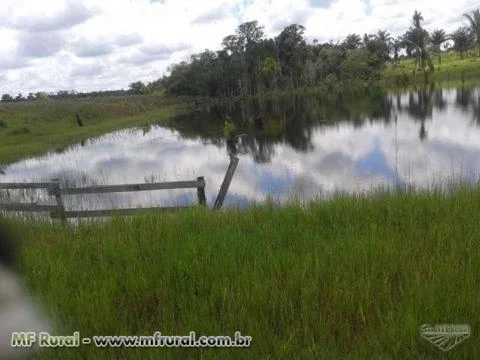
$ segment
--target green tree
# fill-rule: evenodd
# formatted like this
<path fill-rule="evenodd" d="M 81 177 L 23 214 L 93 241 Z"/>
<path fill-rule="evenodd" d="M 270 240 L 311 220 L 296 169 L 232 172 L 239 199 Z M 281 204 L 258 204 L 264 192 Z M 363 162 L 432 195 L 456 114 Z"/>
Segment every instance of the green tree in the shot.
<path fill-rule="evenodd" d="M 455 31 L 450 37 L 453 40 L 454 44 L 453 48 L 460 53 L 460 58 L 463 59 L 466 52 L 474 46 L 474 41 L 475 41 L 473 33 L 469 29 L 465 27 L 461 27 Z"/>
<path fill-rule="evenodd" d="M 412 50 L 415 54 L 416 60 L 416 65 L 418 69 L 424 69 L 427 58 L 427 53 L 426 46 L 428 42 L 428 31 L 424 30 L 421 24 L 424 19 L 421 13 L 416 10 L 415 11 L 412 17 L 412 25 L 406 33 L 403 38 L 407 49 L 407 53 L 411 54 Z"/>
<path fill-rule="evenodd" d="M 261 62 L 258 70 L 260 77 L 264 82 L 268 89 L 277 87 L 277 76 L 281 69 L 277 62 L 272 57 L 268 56 Z"/>
<path fill-rule="evenodd" d="M 4 102 L 11 102 L 13 101 L 13 97 L 11 95 L 7 94 L 3 94 L 1 98 L 1 101 Z"/>
<path fill-rule="evenodd" d="M 340 74 L 341 64 L 345 60 L 346 56 L 346 51 L 341 47 L 337 45 L 330 42 L 331 43 L 322 44 L 317 62 L 321 81 L 324 81 L 328 75 L 333 74 L 337 76 Z"/>
<path fill-rule="evenodd" d="M 236 31 L 239 42 L 239 46 L 244 50 L 244 60 L 246 67 L 246 71 L 248 79 L 248 84 L 249 92 L 253 94 L 257 87 L 257 69 L 260 62 L 259 50 L 260 50 L 259 44 L 264 36 L 264 27 L 259 25 L 257 21 L 249 21 L 239 25 Z M 244 86 L 240 84 L 242 94 Z"/>
<path fill-rule="evenodd" d="M 35 98 L 39 100 L 48 100 L 49 98 L 49 94 L 45 92 L 39 92 L 35 93 Z"/>
<path fill-rule="evenodd" d="M 358 49 L 353 52 L 349 53 L 346 58 L 341 65 L 340 77 L 342 81 L 344 81 L 347 86 L 357 83 L 357 85 L 364 86 L 368 85 L 369 82 L 378 78 L 378 73 L 374 67 L 370 65 L 371 59 L 370 60 L 371 54 L 365 49 Z"/>
<path fill-rule="evenodd" d="M 293 24 L 288 26 L 280 33 L 276 39 L 276 43 L 278 48 L 278 53 L 280 65 L 282 69 L 282 75 L 288 79 L 291 87 L 296 87 L 300 86 L 301 74 L 307 58 L 307 52 L 306 43 L 304 36 L 305 27 L 303 25 Z"/>
<path fill-rule="evenodd" d="M 130 92 L 136 95 L 145 94 L 147 91 L 147 87 L 143 82 L 139 81 L 132 83 L 129 86 Z"/>
<path fill-rule="evenodd" d="M 240 44 L 242 44 L 248 49 L 248 47 L 253 45 L 259 42 L 263 38 L 264 34 L 264 26 L 260 26 L 256 20 L 254 21 L 246 22 L 239 25 L 237 29 L 238 39 L 240 40 Z"/>
<path fill-rule="evenodd" d="M 342 44 L 345 49 L 348 50 L 354 50 L 358 49 L 361 45 L 362 44 L 362 40 L 360 36 L 357 34 L 349 34 L 343 42 Z"/>
<path fill-rule="evenodd" d="M 241 52 L 243 51 L 243 46 L 242 41 L 239 36 L 235 35 L 228 35 L 223 39 L 222 44 L 223 48 L 229 53 L 229 55 L 242 53 Z"/>
<path fill-rule="evenodd" d="M 389 34 L 387 30 L 379 30 L 375 36 L 375 38 L 378 43 L 378 45 L 380 49 L 380 56 L 383 61 L 387 61 L 390 57 L 390 51 L 392 43 L 392 38 L 390 34 Z"/>
<path fill-rule="evenodd" d="M 407 53 L 411 55 L 412 49 L 415 53 L 416 61 L 416 65 L 418 69 L 424 71 L 427 64 L 431 71 L 433 72 L 434 70 L 433 62 L 431 61 L 427 47 L 427 45 L 429 42 L 429 32 L 422 28 L 421 23 L 424 19 L 420 12 L 419 13 L 416 9 L 412 18 L 412 25 L 406 33 L 403 38 L 403 40 L 407 48 Z"/>
<path fill-rule="evenodd" d="M 387 44 L 393 39 L 387 30 L 378 30 L 376 35 L 375 36 L 377 40 L 383 43 Z"/>
<path fill-rule="evenodd" d="M 422 28 L 421 23 L 424 19 L 421 13 L 416 10 L 415 11 L 412 17 L 412 23 L 414 28 L 418 30 Z"/>
<path fill-rule="evenodd" d="M 402 47 L 403 47 L 403 43 L 402 38 L 397 37 L 397 38 L 392 41 L 392 47 L 394 55 L 394 61 L 397 66 L 399 63 L 399 53 Z"/>
<path fill-rule="evenodd" d="M 385 38 L 379 39 L 378 34 L 372 35 L 374 34 L 365 34 L 363 40 L 364 47 L 369 54 L 369 59 L 368 61 L 370 66 L 377 68 L 383 65 L 389 58 L 389 48 L 388 43 L 385 42 L 384 39 Z"/>
<path fill-rule="evenodd" d="M 469 27 L 472 34 L 474 35 L 478 53 L 477 54 L 478 57 L 480 57 L 480 10 L 478 9 L 474 11 L 473 10 L 472 15 L 466 14 L 463 15 L 468 19 L 469 23 Z"/>
<path fill-rule="evenodd" d="M 248 82 L 248 77 L 246 65 L 246 57 L 244 53 L 244 47 L 243 40 L 237 35 L 228 35 L 222 40 L 223 52 L 219 56 L 223 64 L 223 69 L 225 70 L 224 77 L 226 84 L 227 92 L 232 96 L 235 94 L 243 94 L 243 88 Z"/>
<path fill-rule="evenodd" d="M 448 38 L 444 30 L 442 29 L 435 29 L 431 34 L 430 38 L 430 42 L 432 45 L 433 52 L 438 56 L 438 63 L 441 64 L 441 45 L 448 40 Z"/>

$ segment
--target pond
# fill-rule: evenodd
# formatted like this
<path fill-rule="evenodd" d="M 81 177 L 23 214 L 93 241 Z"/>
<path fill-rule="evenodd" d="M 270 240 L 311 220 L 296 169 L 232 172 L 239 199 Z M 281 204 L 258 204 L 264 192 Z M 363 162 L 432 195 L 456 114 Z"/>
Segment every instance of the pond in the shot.
<path fill-rule="evenodd" d="M 269 199 L 282 202 L 294 199 L 307 200 L 318 196 L 327 197 L 339 192 L 369 192 L 379 188 L 412 185 L 421 188 L 443 185 L 453 179 L 476 181 L 480 168 L 480 89 L 463 87 L 447 89 L 437 88 L 432 85 L 406 92 L 375 93 L 362 97 L 347 99 L 338 98 L 325 102 L 314 96 L 288 96 L 274 100 L 239 103 L 228 106 L 210 106 L 173 119 L 168 126 L 156 125 L 124 130 L 87 140 L 63 150 L 24 160 L 5 167 L 0 175 L 0 182 L 43 181 L 59 177 L 62 183 L 76 186 L 184 180 L 192 180 L 200 176 L 205 176 L 207 201 L 210 207 L 214 202 L 229 163 L 229 153 L 234 152 L 240 160 L 224 205 L 242 207 Z M 196 202 L 196 191 L 187 189 L 117 194 L 70 196 L 66 200 L 66 208 L 109 208 L 123 206 L 162 206 L 185 205 Z M 224 137 L 223 124 L 227 116 L 236 122 L 235 142 L 227 144 Z M 47 200 L 45 194 L 29 194 L 30 200 L 39 201 Z"/>

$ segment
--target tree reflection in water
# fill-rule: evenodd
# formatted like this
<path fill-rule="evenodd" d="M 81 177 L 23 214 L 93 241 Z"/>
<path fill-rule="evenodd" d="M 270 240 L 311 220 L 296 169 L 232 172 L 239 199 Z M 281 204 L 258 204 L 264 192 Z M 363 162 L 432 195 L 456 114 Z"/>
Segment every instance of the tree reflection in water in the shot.
<path fill-rule="evenodd" d="M 480 125 L 480 92 L 462 85 L 454 91 L 453 102 L 447 100 L 447 95 L 452 96 L 452 92 L 447 92 L 438 85 L 432 83 L 418 86 L 411 91 L 390 93 L 372 90 L 370 94 L 359 96 L 332 96 L 328 100 L 314 95 L 304 96 L 296 95 L 273 97 L 262 100 L 243 100 L 233 103 L 210 105 L 202 111 L 196 111 L 194 115 L 186 114 L 177 117 L 169 125 L 180 132 L 183 137 L 202 140 L 226 148 L 228 154 L 249 154 L 257 163 L 269 163 L 275 155 L 275 145 L 280 144 L 288 145 L 298 152 L 311 152 L 316 149 L 311 138 L 315 132 L 331 127 L 338 127 L 344 124 L 350 124 L 358 130 L 368 123 L 382 122 L 389 125 L 394 114 L 405 114 L 412 120 L 419 123 L 417 136 L 422 142 L 428 138 L 428 122 L 433 122 L 433 113 L 445 112 L 451 105 L 472 113 L 475 124 Z M 238 132 L 247 135 L 237 138 L 232 142 L 226 142 L 222 132 L 222 126 L 226 116 L 231 117 L 237 126 Z"/>

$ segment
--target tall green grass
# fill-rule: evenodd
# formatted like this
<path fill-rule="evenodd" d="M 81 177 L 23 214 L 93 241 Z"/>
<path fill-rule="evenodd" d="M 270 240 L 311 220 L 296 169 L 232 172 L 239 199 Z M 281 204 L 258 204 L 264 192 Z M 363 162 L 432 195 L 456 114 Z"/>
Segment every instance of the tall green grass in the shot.
<path fill-rule="evenodd" d="M 187 106 L 186 102 L 170 100 L 156 96 L 118 96 L 120 97 L 93 98 L 66 100 L 53 100 L 47 99 L 14 103 L 0 103 L 0 165 L 18 160 L 26 156 L 30 156 L 51 150 L 60 150 L 73 143 L 104 133 L 118 129 L 158 122 L 165 121 Z M 77 126 L 75 116 L 78 112 L 84 124 L 83 128 Z"/>
<path fill-rule="evenodd" d="M 461 186 L 450 191 L 378 193 L 372 196 L 338 196 L 332 200 L 278 207 L 271 204 L 259 205 L 245 211 L 228 210 L 217 212 L 196 208 L 173 215 L 155 214 L 133 218 L 118 218 L 102 223 L 85 223 L 75 226 L 34 222 L 14 222 L 21 240 L 21 262 L 27 284 L 44 305 L 58 335 L 79 330 L 82 336 L 103 335 L 149 335 L 156 331 L 171 335 L 184 335 L 193 330 L 204 335 L 233 335 L 235 331 L 254 337 L 250 349 L 169 349 L 165 348 L 135 349 L 95 348 L 91 345 L 72 350 L 44 350 L 35 356 L 40 359 L 321 359 L 480 359 L 480 299 L 479 295 L 480 281 L 480 187 Z M 426 324 L 471 324 L 473 336 L 445 354 L 419 336 L 419 326 Z"/>

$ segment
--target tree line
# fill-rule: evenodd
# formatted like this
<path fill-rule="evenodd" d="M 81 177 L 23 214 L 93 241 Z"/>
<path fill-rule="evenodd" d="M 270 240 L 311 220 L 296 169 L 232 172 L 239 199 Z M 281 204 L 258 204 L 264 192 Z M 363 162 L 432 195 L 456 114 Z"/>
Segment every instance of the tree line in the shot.
<path fill-rule="evenodd" d="M 130 84 L 128 90 L 99 91 L 84 93 L 72 91 L 60 91 L 56 93 L 30 93 L 26 96 L 19 94 L 14 97 L 5 93 L 0 99 L 5 102 L 24 101 L 43 98 L 62 99 L 88 97 L 147 94 L 161 92 L 171 96 L 189 96 L 230 97 L 256 94 L 260 92 L 272 90 L 322 86 L 330 90 L 344 84 L 350 88 L 365 87 L 379 79 L 381 70 L 388 61 L 398 66 L 401 57 L 414 58 L 416 69 L 430 73 L 435 71 L 434 58 L 440 63 L 442 51 L 455 50 L 463 59 L 468 51 L 476 47 L 477 51 L 476 57 L 480 57 L 480 9 L 464 15 L 469 26 L 462 26 L 449 35 L 442 29 L 436 29 L 429 33 L 423 26 L 424 18 L 420 12 L 415 11 L 408 29 L 403 35 L 393 38 L 387 30 L 380 30 L 374 34 L 350 34 L 341 42 L 329 42 L 321 43 L 316 40 L 309 44 L 305 37 L 305 26 L 297 24 L 288 25 L 278 36 L 266 39 L 264 28 L 255 21 L 246 22 L 238 26 L 234 34 L 226 36 L 222 42 L 222 48 L 217 51 L 207 50 L 191 56 L 190 60 L 172 65 L 169 69 L 170 74 L 148 84 L 138 81 Z"/>
<path fill-rule="evenodd" d="M 342 42 L 308 43 L 304 35 L 305 29 L 303 25 L 293 24 L 287 27 L 275 38 L 265 38 L 264 27 L 253 21 L 241 24 L 234 34 L 226 36 L 219 51 L 206 50 L 199 54 L 193 55 L 190 60 L 178 63 L 169 68 L 170 75 L 163 78 L 158 82 L 169 95 L 178 96 L 200 96 L 219 97 L 245 95 L 252 95 L 264 91 L 279 89 L 289 89 L 346 83 L 350 88 L 354 85 L 367 85 L 379 78 L 381 70 L 387 61 L 392 61 L 395 67 L 403 56 L 414 58 L 417 69 L 431 72 L 435 71 L 434 56 L 441 62 L 441 52 L 452 49 L 459 53 L 462 59 L 469 49 L 477 48 L 477 56 L 480 57 L 480 11 L 476 10 L 469 14 L 464 14 L 470 26 L 462 26 L 450 35 L 440 28 L 429 33 L 422 25 L 424 20 L 422 14 L 417 11 L 413 14 L 409 28 L 403 35 L 393 38 L 387 30 L 380 30 L 374 34 L 350 34 Z"/>

